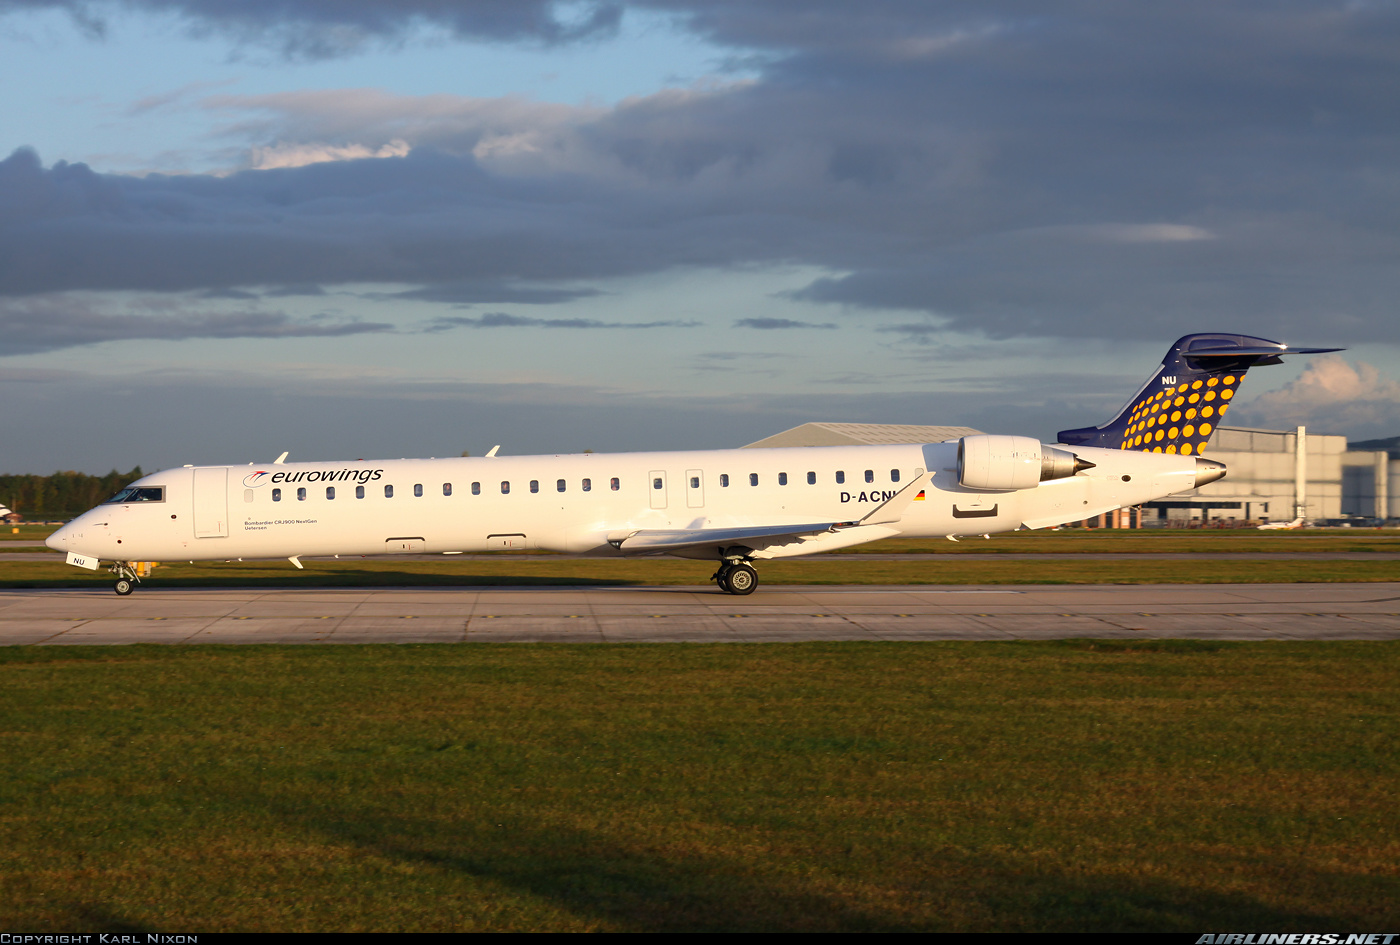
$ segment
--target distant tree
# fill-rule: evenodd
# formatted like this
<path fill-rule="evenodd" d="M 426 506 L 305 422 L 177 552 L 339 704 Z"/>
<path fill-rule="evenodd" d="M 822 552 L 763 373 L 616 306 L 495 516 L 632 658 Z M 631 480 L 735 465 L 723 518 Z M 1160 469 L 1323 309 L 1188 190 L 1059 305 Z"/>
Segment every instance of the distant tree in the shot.
<path fill-rule="evenodd" d="M 142 468 L 138 466 L 126 474 L 113 470 L 102 477 L 71 471 L 59 471 L 49 476 L 31 475 L 0 475 L 0 496 L 5 496 L 10 507 L 30 521 L 70 519 L 109 498 L 124 486 L 144 475 Z"/>

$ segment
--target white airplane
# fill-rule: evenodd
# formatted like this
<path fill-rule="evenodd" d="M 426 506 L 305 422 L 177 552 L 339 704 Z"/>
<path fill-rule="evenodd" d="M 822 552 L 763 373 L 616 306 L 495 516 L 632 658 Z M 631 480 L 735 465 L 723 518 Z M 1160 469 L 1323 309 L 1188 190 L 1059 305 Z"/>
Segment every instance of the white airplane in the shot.
<path fill-rule="evenodd" d="M 1268 522 L 1257 526 L 1257 530 L 1271 530 L 1294 529 L 1302 527 L 1304 521 L 1301 516 L 1289 522 Z"/>
<path fill-rule="evenodd" d="M 1278 362 L 1278 355 L 1338 349 L 1297 349 L 1244 335 L 1188 335 L 1175 343 L 1161 367 L 1113 420 L 1103 426 L 1061 432 L 1054 447 L 1024 436 L 974 435 L 939 443 L 895 445 L 495 457 L 285 464 L 286 453 L 269 466 L 189 466 L 149 474 L 53 533 L 46 542 L 75 565 L 95 570 L 107 560 L 119 595 L 132 593 L 135 561 L 286 558 L 299 568 L 301 557 L 533 549 L 612 557 L 665 555 L 717 561 L 716 584 L 730 594 L 750 594 L 758 584 L 754 561 L 823 552 L 890 537 L 953 537 L 1064 524 L 1191 489 L 1225 476 L 1223 464 L 1198 456 L 1250 365 Z"/>

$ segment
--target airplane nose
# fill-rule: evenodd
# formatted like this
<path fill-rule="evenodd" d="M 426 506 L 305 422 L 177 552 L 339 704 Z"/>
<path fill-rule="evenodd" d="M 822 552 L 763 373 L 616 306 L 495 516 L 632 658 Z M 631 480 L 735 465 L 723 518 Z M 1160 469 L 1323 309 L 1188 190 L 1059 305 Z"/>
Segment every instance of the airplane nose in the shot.
<path fill-rule="evenodd" d="M 70 525 L 64 525 L 45 539 L 46 546 L 55 551 L 66 551 L 69 539 Z"/>

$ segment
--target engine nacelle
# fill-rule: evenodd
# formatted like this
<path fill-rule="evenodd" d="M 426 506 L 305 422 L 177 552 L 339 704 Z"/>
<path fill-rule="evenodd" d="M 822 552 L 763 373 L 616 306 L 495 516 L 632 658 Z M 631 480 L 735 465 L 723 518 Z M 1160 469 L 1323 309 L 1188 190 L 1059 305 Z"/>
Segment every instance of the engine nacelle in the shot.
<path fill-rule="evenodd" d="M 1039 482 L 1069 477 L 1094 465 L 1067 451 L 1047 446 L 1031 437 L 997 435 L 973 435 L 959 439 L 957 468 L 959 484 L 966 488 L 982 491 L 1011 491 L 1035 487 Z"/>

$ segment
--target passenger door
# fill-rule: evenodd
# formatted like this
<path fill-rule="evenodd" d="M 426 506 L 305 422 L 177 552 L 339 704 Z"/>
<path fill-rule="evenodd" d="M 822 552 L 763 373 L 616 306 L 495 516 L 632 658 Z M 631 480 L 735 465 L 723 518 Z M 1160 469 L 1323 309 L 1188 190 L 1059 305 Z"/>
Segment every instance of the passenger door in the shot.
<path fill-rule="evenodd" d="M 194 534 L 196 538 L 220 538 L 228 536 L 227 468 L 196 468 L 194 472 L 193 489 L 193 516 Z"/>

